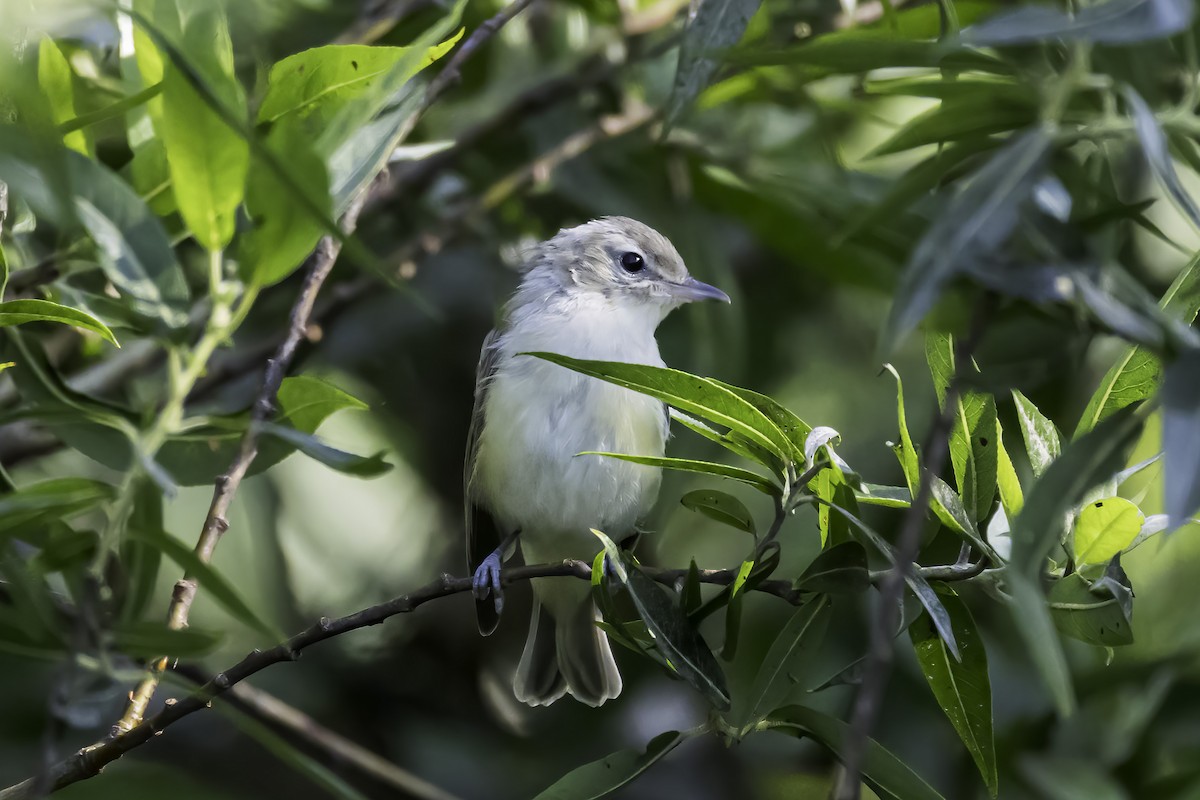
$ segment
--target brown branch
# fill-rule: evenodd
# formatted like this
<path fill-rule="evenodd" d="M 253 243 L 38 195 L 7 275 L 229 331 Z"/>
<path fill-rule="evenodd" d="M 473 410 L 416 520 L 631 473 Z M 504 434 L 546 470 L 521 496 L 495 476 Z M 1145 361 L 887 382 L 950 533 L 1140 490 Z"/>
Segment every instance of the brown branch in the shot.
<path fill-rule="evenodd" d="M 127 730 L 55 764 L 49 772 L 48 791 L 55 791 L 96 775 L 108 764 L 147 742 L 183 718 L 208 706 L 213 699 L 224 694 L 242 681 L 274 664 L 296 660 L 303 650 L 318 643 L 358 629 L 376 625 L 395 615 L 411 612 L 429 601 L 472 591 L 472 577 L 444 576 L 412 592 L 337 619 L 323 618 L 307 629 L 273 648 L 254 651 L 233 666 L 217 674 L 194 693 L 182 699 L 168 699 L 163 709 Z M 592 565 L 579 559 L 557 563 L 514 567 L 503 572 L 502 579 L 506 585 L 544 577 L 571 577 L 591 581 Z M 786 580 L 767 580 L 753 590 L 776 596 L 794 605 L 803 603 L 803 595 Z M 34 796 L 34 779 L 30 778 L 0 791 L 0 800 L 31 800 Z M 689 570 L 643 568 L 643 572 L 657 582 L 673 586 L 686 577 Z M 736 578 L 737 570 L 699 570 L 699 582 L 727 586 Z"/>
<path fill-rule="evenodd" d="M 324 236 L 309 259 L 304 283 L 290 313 L 287 334 L 266 367 L 262 386 L 251 409 L 251 420 L 240 442 L 238 454 L 227 470 L 215 482 L 213 497 L 194 551 L 198 560 L 208 564 L 219 541 L 228 528 L 227 514 L 240 485 L 257 454 L 260 427 L 274 412 L 277 394 L 301 341 L 305 337 L 317 296 L 340 254 L 342 243 L 331 236 Z M 444 71 L 428 87 L 421 106 L 404 121 L 396 135 L 397 141 L 403 141 L 420 117 L 454 81 L 462 64 L 531 0 L 517 0 L 475 31 L 450 61 Z M 128 732 L 142 720 L 169 659 L 164 656 L 152 664 L 147 674 L 132 693 L 126 711 L 113 727 L 113 736 Z M 194 574 L 186 572 L 174 587 L 168 613 L 168 627 L 177 630 L 186 627 L 198 584 Z M 369 187 L 356 197 L 341 219 L 340 228 L 347 236 L 354 232 L 360 215 L 371 193 Z"/>
<path fill-rule="evenodd" d="M 842 761 L 843 767 L 833 796 L 838 800 L 858 800 L 861 793 L 861 774 L 866 755 L 866 746 L 880 711 L 894 656 L 895 631 L 898 624 L 905 583 L 919 551 L 921 535 L 932 494 L 933 477 L 939 475 L 947 460 L 957 401 L 962 391 L 962 365 L 971 363 L 972 355 L 983 333 L 995 298 L 986 293 L 977 305 L 969 334 L 959 341 L 955 350 L 955 373 L 946 390 L 944 400 L 924 441 L 918 488 L 902 524 L 893 568 L 888 570 L 879 586 L 880 605 L 870 632 L 862 684 L 856 696 L 850 720 L 850 735 Z M 987 557 L 981 557 L 979 565 L 968 565 L 966 572 L 984 567 Z"/>

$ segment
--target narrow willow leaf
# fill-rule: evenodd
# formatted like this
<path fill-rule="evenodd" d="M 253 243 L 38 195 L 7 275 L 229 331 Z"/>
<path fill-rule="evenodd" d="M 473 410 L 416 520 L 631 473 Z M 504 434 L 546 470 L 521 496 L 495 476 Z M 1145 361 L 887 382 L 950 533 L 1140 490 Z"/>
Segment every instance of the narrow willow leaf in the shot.
<path fill-rule="evenodd" d="M 980 534 L 977 525 L 964 508 L 959 497 L 947 483 L 935 475 L 930 475 L 926 477 L 931 483 L 931 506 L 939 520 L 957 534 L 983 552 L 994 562 L 997 558 L 997 554 Z"/>
<path fill-rule="evenodd" d="M 85 312 L 50 301 L 37 299 L 13 300 L 0 303 L 0 327 L 43 321 L 64 324 L 97 333 L 104 339 L 115 345 L 120 346 L 112 332 L 104 323 Z"/>
<path fill-rule="evenodd" d="M 162 560 L 162 551 L 158 548 L 137 540 L 137 533 L 163 530 L 163 496 L 157 485 L 147 477 L 136 480 L 133 491 L 133 506 L 127 528 L 129 534 L 120 541 L 120 562 L 127 577 L 126 587 L 121 607 L 121 619 L 128 622 L 142 618 L 154 595 Z"/>
<path fill-rule="evenodd" d="M 753 682 L 745 698 L 739 697 L 730 715 L 730 722 L 739 728 L 755 725 L 776 710 L 803 679 L 807 671 L 815 662 L 815 656 L 825 635 L 831 613 L 831 605 L 827 595 L 816 595 L 795 612 L 776 637 L 760 665 Z"/>
<path fill-rule="evenodd" d="M 687 508 L 736 529 L 755 535 L 755 527 L 753 516 L 741 501 L 731 495 L 715 490 L 703 489 L 689 492 L 681 498 L 681 504 Z"/>
<path fill-rule="evenodd" d="M 1070 14 L 1042 5 L 1032 5 L 1001 13 L 963 32 L 963 41 L 968 44 L 982 46 L 1004 46 L 1059 41 L 1073 41 L 1123 45 L 1163 38 L 1187 29 L 1190 25 L 1193 13 L 1192 4 L 1186 0 L 1109 0 L 1081 8 Z"/>
<path fill-rule="evenodd" d="M 383 460 L 383 452 L 368 457 L 349 453 L 330 446 L 321 441 L 313 435 L 287 426 L 270 423 L 261 423 L 260 428 L 261 432 L 281 440 L 305 455 L 339 472 L 360 477 L 376 477 L 389 471 L 394 466 Z"/>
<path fill-rule="evenodd" d="M 609 795 L 628 784 L 664 757 L 692 734 L 670 731 L 659 735 L 649 742 L 645 751 L 622 750 L 573 770 L 537 795 L 533 800 L 596 800 Z"/>
<path fill-rule="evenodd" d="M 1181 355 L 1167 366 L 1162 389 L 1162 439 L 1164 454 L 1164 506 L 1172 529 L 1182 525 L 1200 506 L 1200 352 L 1190 351 Z"/>
<path fill-rule="evenodd" d="M 1079 515 L 1073 534 L 1075 560 L 1077 564 L 1093 564 L 1106 563 L 1129 547 L 1142 529 L 1145 519 L 1139 508 L 1128 500 L 1118 497 L 1107 497 L 1085 505 Z"/>
<path fill-rule="evenodd" d="M 648 395 L 685 411 L 730 428 L 781 457 L 787 459 L 794 445 L 777 426 L 756 407 L 738 395 L 708 379 L 668 368 L 618 362 L 584 360 L 547 352 L 525 353 L 589 376 Z"/>
<path fill-rule="evenodd" d="M 872 739 L 868 739 L 862 766 L 863 779 L 883 800 L 945 800 L 900 759 Z M 850 725 L 814 709 L 798 706 L 790 706 L 773 713 L 767 721 L 770 730 L 799 737 L 813 738 L 840 760 L 844 759 L 852 740 Z"/>
<path fill-rule="evenodd" d="M 730 697 L 724 673 L 717 659 L 694 626 L 662 588 L 632 563 L 626 563 L 626 585 L 638 613 L 655 639 L 655 644 L 678 675 L 708 698 L 715 707 L 721 710 L 729 709 Z"/>
<path fill-rule="evenodd" d="M 202 630 L 194 627 L 178 630 L 168 628 L 165 623 L 144 621 L 120 624 L 114 627 L 112 632 L 115 648 L 129 657 L 155 657 L 167 652 L 178 658 L 190 658 L 200 656 L 212 651 L 223 637 L 219 632 Z"/>
<path fill-rule="evenodd" d="M 875 505 L 892 508 L 907 508 L 911 506 L 912 496 L 908 488 L 904 487 L 888 486 L 876 484 L 864 483 L 861 490 L 855 492 L 855 499 L 860 503 Z"/>
<path fill-rule="evenodd" d="M 771 469 L 774 474 L 783 475 L 786 471 L 786 465 L 783 459 L 764 448 L 758 446 L 734 432 L 723 433 L 702 421 L 673 408 L 668 407 L 669 415 L 671 419 L 707 439 L 742 457 L 754 462 L 771 465 Z"/>
<path fill-rule="evenodd" d="M 75 118 L 77 114 L 74 101 L 73 74 L 68 60 L 56 42 L 48 36 L 43 36 L 38 47 L 38 57 L 37 74 L 39 86 L 48 103 L 54 123 L 60 124 Z M 67 147 L 85 156 L 89 154 L 88 143 L 83 130 L 75 130 L 64 135 L 64 142 Z"/>
<path fill-rule="evenodd" d="M 864 548 L 858 542 L 848 541 L 833 546 L 819 554 L 795 582 L 795 587 L 800 590 L 817 593 L 851 593 L 864 591 L 870 587 L 867 556 Z"/>
<path fill-rule="evenodd" d="M 1061 454 L 1061 441 L 1059 433 L 1053 422 L 1043 415 L 1032 402 L 1016 389 L 1012 393 L 1028 457 L 1035 477 L 1040 477 Z"/>
<path fill-rule="evenodd" d="M 160 135 L 165 144 L 173 191 L 182 217 L 198 242 L 209 251 L 223 250 L 233 236 L 236 210 L 242 200 L 249 166 L 249 145 L 241 130 L 231 127 L 219 112 L 212 107 L 192 83 L 193 78 L 203 81 L 210 95 L 227 111 L 240 120 L 246 117 L 246 103 L 244 93 L 234 74 L 232 49 L 227 22 L 219 6 L 211 6 L 190 14 L 183 26 L 182 47 L 197 74 L 186 75 L 184 66 L 173 62 L 164 65 Z"/>
<path fill-rule="evenodd" d="M 1144 347 L 1128 346 L 1105 375 L 1100 385 L 1091 397 L 1074 433 L 1077 438 L 1093 428 L 1097 423 L 1117 410 L 1144 400 L 1153 394 L 1160 381 L 1162 369 L 1161 362 L 1157 356 Z M 1191 324 L 1200 309 L 1200 254 L 1197 254 L 1179 273 L 1160 301 L 1160 308 L 1185 323 Z"/>
<path fill-rule="evenodd" d="M 747 560 L 742 563 L 734 580 L 730 585 L 729 600 L 726 610 L 725 639 L 720 656 L 726 660 L 731 660 L 735 657 L 739 640 L 743 606 L 743 599 L 745 594 L 747 581 L 755 565 L 754 560 Z"/>
<path fill-rule="evenodd" d="M 790 458 L 796 463 L 800 463 L 805 443 L 811 430 L 810 426 L 787 408 L 768 396 L 714 379 L 710 379 L 714 383 L 733 393 L 756 408 L 774 424 L 794 446 Z"/>
<path fill-rule="evenodd" d="M 989 95 L 972 94 L 964 97 L 944 100 L 936 107 L 916 116 L 890 137 L 870 152 L 868 158 L 893 154 L 941 142 L 952 143 L 977 140 L 993 134 L 1006 132 L 1025 127 L 1037 119 L 1037 107 L 1032 97 L 1027 97 L 1021 102 L 1000 101 Z"/>
<path fill-rule="evenodd" d="M 683 33 L 672 92 L 666 107 L 665 123 L 668 128 L 676 122 L 681 114 L 707 85 L 717 65 L 717 59 L 722 51 L 735 45 L 742 37 L 751 18 L 759 8 L 762 0 L 698 0 L 692 3 Z"/>
<path fill-rule="evenodd" d="M 961 662 L 951 658 L 942 641 L 926 615 L 922 615 L 908 630 L 922 672 L 940 706 L 970 753 L 993 798 L 998 794 L 998 780 L 992 718 L 992 703 L 986 650 L 969 610 L 952 590 L 939 586 L 939 594 L 951 617 L 961 654 Z"/>
<path fill-rule="evenodd" d="M 768 479 L 751 471 L 722 464 L 697 460 L 663 457 L 651 457 L 612 453 L 586 451 L 577 454 L 577 457 L 590 456 L 599 456 L 614 458 L 632 463 L 680 471 L 711 475 L 738 481 L 751 486 L 768 495 L 779 496 L 782 491 Z"/>
<path fill-rule="evenodd" d="M 997 420 L 995 436 L 998 452 L 997 477 L 997 488 L 1005 515 L 1010 519 L 1015 519 L 1019 514 L 1024 504 L 1023 491 L 1011 459 L 1004 444 L 1002 424 Z"/>
<path fill-rule="evenodd" d="M 686 614 L 690 615 L 699 608 L 702 602 L 701 585 L 699 578 L 699 570 L 694 557 L 690 563 L 687 575 L 683 583 L 680 593 L 680 608 Z"/>
<path fill-rule="evenodd" d="M 898 285 L 889 316 L 881 331 L 881 345 L 889 350 L 897 345 L 918 323 L 935 304 L 945 284 L 964 265 L 999 246 L 1009 235 L 1017 223 L 1019 209 L 1032 192 L 1050 152 L 1053 140 L 1048 131 L 1040 126 L 1015 136 L 991 157 L 956 196 L 946 211 L 930 226 L 913 252 Z"/>
<path fill-rule="evenodd" d="M 1134 640 L 1131 622 L 1131 591 L 1127 583 L 1091 584 L 1079 573 L 1074 573 L 1055 582 L 1049 594 L 1049 606 L 1055 626 L 1065 635 L 1095 645 L 1112 647 L 1132 644 Z"/>
<path fill-rule="evenodd" d="M 1043 593 L 1033 580 L 1009 566 L 1005 570 L 1006 583 L 1011 600 L 1008 604 L 1015 625 L 1060 715 L 1069 716 L 1075 708 L 1075 696 L 1065 655 Z"/>
<path fill-rule="evenodd" d="M 952 467 L 964 510 L 972 521 L 982 520 L 989 514 L 996 491 L 998 463 L 998 450 L 996 437 L 997 415 L 995 399 L 989 394 L 975 391 L 963 391 L 956 394 L 954 420 L 949 443 Z M 926 356 L 940 404 L 945 405 L 946 392 L 956 373 L 954 340 L 949 334 L 931 332 L 926 335 Z M 977 373 L 979 369 L 973 364 L 963 367 L 964 371 Z"/>
<path fill-rule="evenodd" d="M 1144 421 L 1125 410 L 1111 416 L 1086 435 L 1072 443 L 1049 467 L 1034 485 L 1019 516 L 1012 520 L 1013 542 L 1013 565 L 1031 579 L 1039 574 L 1053 547 L 1061 540 L 1067 513 L 1081 503 L 1087 491 L 1121 469 L 1142 428 Z"/>

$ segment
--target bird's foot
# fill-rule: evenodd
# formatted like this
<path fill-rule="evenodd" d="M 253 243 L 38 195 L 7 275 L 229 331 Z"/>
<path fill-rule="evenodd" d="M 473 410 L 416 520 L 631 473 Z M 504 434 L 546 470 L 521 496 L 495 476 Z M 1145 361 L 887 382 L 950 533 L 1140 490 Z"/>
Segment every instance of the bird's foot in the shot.
<path fill-rule="evenodd" d="M 497 551 L 487 556 L 474 573 L 472 581 L 472 590 L 474 597 L 478 600 L 485 600 L 490 594 L 493 598 L 496 614 L 500 615 L 502 611 L 504 600 L 501 581 L 502 559 L 501 553 Z"/>

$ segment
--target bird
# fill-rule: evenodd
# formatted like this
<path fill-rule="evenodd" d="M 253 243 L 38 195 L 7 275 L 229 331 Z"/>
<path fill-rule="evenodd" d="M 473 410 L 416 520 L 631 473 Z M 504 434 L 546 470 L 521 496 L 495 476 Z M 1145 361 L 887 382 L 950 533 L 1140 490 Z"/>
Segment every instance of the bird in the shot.
<path fill-rule="evenodd" d="M 571 357 L 665 366 L 654 333 L 672 310 L 696 300 L 731 301 L 726 293 L 691 276 L 680 254 L 667 238 L 644 223 L 613 215 L 565 229 L 530 250 L 524 260 L 522 277 L 498 325 L 484 340 L 478 367 L 464 472 L 467 556 L 481 634 L 494 632 L 503 606 L 501 575 L 504 561 L 519 547 L 527 564 L 574 559 L 592 560 L 602 547 L 592 528 L 605 532 L 618 542 L 630 535 L 657 500 L 661 469 L 585 453 L 591 451 L 662 457 L 669 434 L 668 409 L 661 401 L 526 354 L 542 350 Z M 515 698 L 532 706 L 549 705 L 567 694 L 593 708 L 619 695 L 623 683 L 587 583 L 569 576 L 533 579 L 534 600 L 527 638 L 513 681 Z"/>

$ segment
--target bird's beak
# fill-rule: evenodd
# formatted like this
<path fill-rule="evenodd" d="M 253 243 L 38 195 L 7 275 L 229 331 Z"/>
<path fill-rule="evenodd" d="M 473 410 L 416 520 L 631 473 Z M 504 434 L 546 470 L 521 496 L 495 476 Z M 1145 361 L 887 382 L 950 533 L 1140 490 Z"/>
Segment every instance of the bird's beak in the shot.
<path fill-rule="evenodd" d="M 723 291 L 714 286 L 710 285 L 690 277 L 681 283 L 671 284 L 670 289 L 671 295 L 683 302 L 692 302 L 704 300 L 716 300 L 728 303 L 732 302 L 730 297 Z"/>

